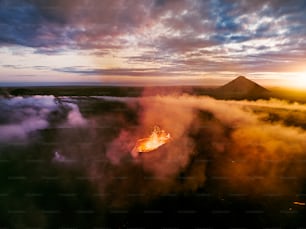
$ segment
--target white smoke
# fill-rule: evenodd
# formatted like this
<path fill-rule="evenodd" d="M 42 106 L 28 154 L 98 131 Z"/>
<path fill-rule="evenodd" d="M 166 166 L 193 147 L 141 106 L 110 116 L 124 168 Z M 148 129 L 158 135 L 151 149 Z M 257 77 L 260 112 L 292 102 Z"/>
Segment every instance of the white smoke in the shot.
<path fill-rule="evenodd" d="M 270 120 L 262 119 L 263 113 L 268 114 L 271 109 L 276 113 L 286 108 L 287 112 L 298 109 L 299 113 L 290 113 L 295 116 L 304 113 L 306 105 L 300 104 L 292 104 L 277 100 L 251 102 L 247 101 L 235 101 L 217 100 L 207 96 L 199 97 L 185 95 L 187 96 L 162 96 L 138 98 L 142 109 L 139 109 L 139 125 L 132 129 L 122 129 L 118 136 L 107 147 L 106 156 L 116 169 L 109 171 L 97 166 L 89 168 L 91 176 L 104 176 L 97 185 L 103 191 L 115 184 L 114 180 L 108 178 L 130 174 L 129 179 L 122 184 L 116 183 L 118 198 L 114 198 L 114 204 L 123 204 L 130 201 L 119 194 L 138 191 L 144 195 L 144 199 L 167 193 L 192 191 L 204 186 L 208 172 L 211 176 L 227 178 L 219 181 L 231 192 L 246 193 L 250 195 L 263 195 L 267 193 L 277 193 L 286 194 L 296 192 L 305 178 L 305 169 L 302 163 L 297 164 L 298 161 L 304 161 L 306 157 L 306 130 L 298 126 L 289 126 L 281 122 L 274 122 Z M 136 158 L 131 158 L 130 153 L 138 139 L 146 136 L 148 131 L 157 124 L 171 134 L 173 140 L 155 152 L 145 153 Z M 139 178 L 136 171 L 139 167 L 148 175 L 148 179 Z M 289 183 L 287 177 L 295 177 L 297 182 L 293 184 Z M 207 158 L 213 158 L 208 168 L 205 163 Z M 182 173 L 188 178 L 180 180 L 176 178 Z M 257 108 L 262 107 L 261 114 L 253 107 Z M 253 182 L 256 177 L 262 178 Z M 132 163 L 127 163 L 129 157 Z"/>
<path fill-rule="evenodd" d="M 27 140 L 30 133 L 46 128 L 50 125 L 49 117 L 53 112 L 57 112 L 61 110 L 67 110 L 67 112 L 62 112 L 62 116 L 66 115 L 66 117 L 61 117 L 67 122 L 58 125 L 64 125 L 72 127 L 76 127 L 85 126 L 87 122 L 83 117 L 80 112 L 77 104 L 67 102 L 61 103 L 56 102 L 60 100 L 52 95 L 45 96 L 41 96 L 35 95 L 37 96 L 4 98 L 0 98 L 0 142 L 8 142 L 14 140 Z"/>
<path fill-rule="evenodd" d="M 72 110 L 68 113 L 67 120 L 67 124 L 70 126 L 81 127 L 86 126 L 87 122 L 87 121 L 82 115 L 80 112 L 79 108 L 76 104 L 70 103 L 69 106 Z"/>

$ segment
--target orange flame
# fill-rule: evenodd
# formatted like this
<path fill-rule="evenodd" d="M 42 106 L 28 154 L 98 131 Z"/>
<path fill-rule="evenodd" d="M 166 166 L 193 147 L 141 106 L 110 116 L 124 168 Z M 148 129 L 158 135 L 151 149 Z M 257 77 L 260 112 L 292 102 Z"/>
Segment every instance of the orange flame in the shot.
<path fill-rule="evenodd" d="M 132 155 L 134 156 L 138 156 L 139 153 L 149 152 L 154 150 L 167 143 L 170 139 L 170 134 L 165 131 L 161 129 L 157 126 L 155 126 L 152 133 L 151 134 L 148 138 L 144 138 L 137 140 L 137 141 L 132 151 Z"/>
<path fill-rule="evenodd" d="M 293 201 L 293 204 L 301 206 L 305 206 L 306 204 L 306 203 L 302 202 L 295 201 L 294 203 Z"/>

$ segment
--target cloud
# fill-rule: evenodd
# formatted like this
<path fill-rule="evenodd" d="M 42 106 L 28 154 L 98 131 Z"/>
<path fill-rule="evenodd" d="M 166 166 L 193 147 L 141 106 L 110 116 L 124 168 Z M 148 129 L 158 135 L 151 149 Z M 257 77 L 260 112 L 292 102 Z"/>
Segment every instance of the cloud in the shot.
<path fill-rule="evenodd" d="M 72 2 L 68 0 L 62 1 L 45 1 L 35 0 L 33 1 L 18 0 L 14 1 L 0 1 L 0 18 L 2 18 L 1 28 L 3 32 L 0 38 L 1 44 L 14 44 L 44 49 L 50 47 L 55 49 L 60 49 L 64 47 L 78 47 L 84 49 L 104 47 L 103 43 L 107 42 L 110 49 L 113 40 L 108 39 L 111 36 L 117 36 L 131 31 L 147 21 L 146 18 L 148 14 L 143 7 L 147 3 L 136 4 L 132 1 L 128 3 L 119 0 L 114 2 L 86 1 L 79 0 Z M 93 42 L 98 39 L 102 42 Z"/>
<path fill-rule="evenodd" d="M 86 126 L 87 122 L 87 121 L 82 115 L 80 112 L 79 107 L 75 104 L 70 103 L 70 104 L 67 105 L 72 109 L 68 114 L 67 119 L 67 124 L 74 127 L 82 127 Z"/>
<path fill-rule="evenodd" d="M 48 5 L 52 1 L 45 1 L 43 5 L 41 1 L 31 1 L 18 0 L 14 1 L 0 1 L 0 7 L 1 29 L 4 33 L 1 33 L 0 40 L 2 44 L 27 46 L 37 48 L 62 44 L 61 28 L 62 24 L 60 18 L 64 18 L 66 14 L 56 13 L 62 8 L 61 4 L 52 7 Z"/>
<path fill-rule="evenodd" d="M 86 67 L 76 66 L 72 66 L 74 67 L 57 68 L 52 70 L 59 72 L 70 73 L 72 73 L 82 75 L 91 75 L 112 76 L 125 76 L 140 77 L 145 76 L 143 77 L 165 76 L 186 76 L 186 74 L 182 68 L 179 72 L 177 68 L 176 67 L 176 71 L 173 67 L 149 68 L 151 67 L 135 68 L 113 68 L 107 69 L 101 68 L 91 69 Z"/>
<path fill-rule="evenodd" d="M 58 163 L 66 163 L 70 164 L 74 162 L 74 161 L 67 158 L 63 155 L 60 153 L 56 151 L 55 150 L 54 155 L 52 159 L 53 162 Z"/>
<path fill-rule="evenodd" d="M 13 140 L 13 139 L 18 140 L 27 140 L 28 134 L 33 131 L 46 128 L 49 124 L 44 120 L 34 119 L 28 119 L 19 124 L 1 125 L 0 127 L 0 131 L 1 135 L 0 136 L 0 140 L 1 142 L 5 142 Z"/>
<path fill-rule="evenodd" d="M 0 98 L 1 109 L 0 107 L 1 114 L 0 117 L 0 142 L 4 143 L 18 140 L 25 141 L 29 140 L 30 135 L 38 130 L 44 129 L 53 125 L 57 126 L 62 125 L 67 125 L 71 127 L 80 127 L 84 126 L 88 123 L 81 114 L 77 105 L 72 103 L 58 103 L 58 99 L 51 95 L 49 96 L 38 96 L 22 97 Z"/>
<path fill-rule="evenodd" d="M 239 1 L 234 3 L 230 1 L 216 1 L 212 3 L 194 1 L 190 2 L 186 1 L 168 1 L 163 4 L 152 1 L 137 2 L 132 1 L 128 3 L 119 0 L 107 2 L 93 1 L 88 2 L 80 0 L 73 2 L 73 4 L 69 1 L 27 1 L 20 0 L 12 2 L 2 1 L 0 14 L 3 19 L 2 26 L 11 26 L 11 34 L 3 32 L 2 39 L 24 45 L 38 42 L 37 46 L 45 47 L 48 40 L 51 45 L 73 45 L 73 43 L 81 48 L 94 47 L 98 48 L 106 42 L 111 47 L 112 39 L 108 39 L 111 37 L 116 37 L 136 32 L 141 32 L 160 22 L 168 29 L 172 32 L 179 32 L 183 37 L 188 34 L 191 43 L 196 35 L 200 35 L 204 32 L 211 34 L 218 34 L 226 40 L 226 36 L 230 35 L 233 36 L 235 32 L 257 36 L 260 34 L 248 34 L 246 29 L 247 25 L 252 25 L 255 18 L 243 17 L 252 14 L 259 16 L 278 17 L 281 15 L 288 15 L 287 20 L 291 20 L 298 24 L 303 14 L 298 14 L 300 7 L 304 7 L 302 1 L 296 1 L 296 4 L 287 4 L 286 2 L 274 1 L 265 1 L 260 4 Z M 274 29 L 265 22 L 262 22 L 265 28 Z M 265 32 L 268 30 L 262 30 L 263 26 L 257 26 L 261 29 L 256 32 Z M 7 27 L 3 27 L 4 31 L 9 31 Z M 98 39 L 104 42 L 93 42 Z M 294 17 L 290 16 L 293 13 L 298 16 Z M 208 38 L 207 42 L 214 42 Z M 216 25 L 214 29 L 210 24 Z M 244 19 L 241 22 L 240 17 Z M 261 23 L 260 17 L 258 22 Z"/>
<path fill-rule="evenodd" d="M 141 65 L 160 66 L 166 67 L 161 73 L 153 72 L 154 76 L 174 75 L 178 73 L 188 75 L 199 72 L 229 71 L 234 72 L 257 72 L 259 67 L 262 71 L 290 71 L 301 66 L 305 56 L 305 38 L 306 32 L 304 27 L 305 16 L 304 12 L 305 2 L 298 0 L 291 2 L 273 0 L 256 2 L 223 0 L 217 1 L 155 1 L 151 0 L 126 2 L 121 0 L 103 2 L 96 0 L 91 1 L 79 0 L 72 2 L 68 0 L 60 1 L 39 1 L 14 0 L 16 1 L 0 1 L 0 28 L 2 32 L 0 36 L 0 45 L 10 47 L 14 45 L 32 47 L 35 54 L 48 55 L 57 55 L 71 51 L 84 50 L 96 58 L 111 55 L 121 63 L 137 68 Z M 98 68 L 81 71 L 81 74 L 95 74 L 102 70 Z M 62 69 L 59 71 L 79 74 L 79 70 L 71 71 L 74 66 L 67 66 L 66 70 Z M 127 72 L 136 76 L 139 72 Z M 122 70 L 119 77 L 126 72 Z M 189 69 L 188 73 L 181 69 Z"/>

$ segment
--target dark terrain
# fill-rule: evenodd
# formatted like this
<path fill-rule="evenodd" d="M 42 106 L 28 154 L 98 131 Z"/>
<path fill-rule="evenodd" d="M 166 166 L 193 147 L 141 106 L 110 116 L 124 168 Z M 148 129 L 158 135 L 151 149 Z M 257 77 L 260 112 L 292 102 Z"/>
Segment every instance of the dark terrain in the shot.
<path fill-rule="evenodd" d="M 147 128 L 141 119 L 147 110 L 152 111 L 142 101 L 131 98 L 120 99 L 95 96 L 138 97 L 143 94 L 148 95 L 189 93 L 188 101 L 199 95 L 208 95 L 218 98 L 243 99 L 248 93 L 250 101 L 259 98 L 270 98 L 271 94 L 265 89 L 255 86 L 256 93 L 237 89 L 242 81 L 248 85 L 254 85 L 242 78 L 222 89 L 182 88 L 154 88 L 144 90 L 143 88 L 97 87 L 68 87 L 12 88 L 2 89 L 0 124 L 1 129 L 0 144 L 0 228 L 209 228 L 306 228 L 306 206 L 294 204 L 295 200 L 304 204 L 306 200 L 305 170 L 306 148 L 302 140 L 306 129 L 305 112 L 304 108 L 291 109 L 292 103 L 280 104 L 269 101 L 270 107 L 257 103 L 245 105 L 239 111 L 258 117 L 258 122 L 263 128 L 279 128 L 280 136 L 287 131 L 295 131 L 303 136 L 292 141 L 298 153 L 281 148 L 275 150 L 280 155 L 271 154 L 266 143 L 280 144 L 282 137 L 266 134 L 269 140 L 261 142 L 262 138 L 243 132 L 257 141 L 252 144 L 246 145 L 235 143 L 238 132 L 248 130 L 248 124 L 227 122 L 224 117 L 235 116 L 234 110 L 227 110 L 229 114 L 218 115 L 214 108 L 192 107 L 192 118 L 185 127 L 184 136 L 174 137 L 173 141 L 154 152 L 140 157 L 138 162 L 128 154 L 134 144 L 122 144 L 129 141 L 124 138 L 124 133 L 128 133 L 132 141 L 141 128 Z M 193 144 L 187 164 L 179 165 L 175 173 L 165 180 L 158 177 L 159 172 L 155 167 L 151 171 L 145 163 L 151 160 L 153 165 L 157 160 L 157 168 L 169 169 L 166 163 L 163 157 L 174 149 L 179 151 L 186 139 Z M 156 117 L 162 124 L 165 119 L 175 119 L 179 126 L 180 116 L 166 104 L 165 110 L 169 109 L 170 116 L 163 115 L 163 110 L 155 111 L 163 117 Z M 47 120 L 47 125 L 36 129 L 26 124 L 36 119 Z M 109 153 L 120 149 L 123 155 L 113 154 L 120 158 L 120 162 L 113 162 Z M 31 95 L 52 95 L 55 97 L 40 97 L 32 99 Z M 17 133 L 15 124 L 21 126 L 25 132 Z M 80 119 L 79 114 L 88 122 L 84 126 Z M 13 100 L 17 96 L 24 96 L 23 100 Z M 251 153 L 258 154 L 255 158 L 248 158 Z M 239 175 L 248 177 L 236 180 Z M 211 100 L 203 100 L 204 106 Z M 74 110 L 76 104 L 79 110 Z M 38 104 L 43 99 L 47 100 Z M 267 181 L 272 184 L 267 186 Z"/>
<path fill-rule="evenodd" d="M 267 89 L 250 80 L 243 76 L 240 76 L 224 85 L 219 87 L 199 86 L 152 86 L 142 87 L 138 86 L 136 87 L 128 86 L 130 87 L 114 86 L 63 86 L 23 87 L 0 87 L 0 95 L 5 96 L 11 95 L 16 96 L 44 95 L 65 96 L 105 96 L 128 97 L 151 96 L 158 95 L 181 94 L 187 94 L 199 96 L 205 95 L 220 99 L 230 99 L 241 100 L 246 99 L 250 100 L 276 98 L 300 102 L 306 102 L 306 95 L 305 91 L 292 89 L 280 88 L 275 88 Z"/>

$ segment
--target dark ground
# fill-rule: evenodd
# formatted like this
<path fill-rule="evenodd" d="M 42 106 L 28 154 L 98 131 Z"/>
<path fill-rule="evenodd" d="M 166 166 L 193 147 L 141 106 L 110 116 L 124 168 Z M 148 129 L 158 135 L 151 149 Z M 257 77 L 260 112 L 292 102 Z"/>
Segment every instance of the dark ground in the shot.
<path fill-rule="evenodd" d="M 190 86 L 170 86 L 148 87 L 130 87 L 108 86 L 47 86 L 43 87 L 0 87 L 0 95 L 6 96 L 10 95 L 17 96 L 42 95 L 67 96 L 107 96 L 130 97 L 138 97 L 144 95 L 154 95 L 177 94 L 187 94 L 199 96 L 206 95 L 219 99 L 232 99 L 241 100 L 246 99 L 250 100 L 276 98 L 297 102 L 306 102 L 306 92 L 303 90 L 284 88 L 268 88 L 269 92 L 262 94 L 254 94 L 250 93 L 241 95 L 236 93 L 224 93 L 224 91 L 220 90 L 223 87 L 212 87 Z"/>
<path fill-rule="evenodd" d="M 138 107 L 127 107 L 125 103 L 83 97 L 78 99 L 78 104 L 81 112 L 85 118 L 95 117 L 98 124 L 95 129 L 89 131 L 83 128 L 62 128 L 50 127 L 32 133 L 28 142 L 18 141 L 0 143 L 0 228 L 306 228 L 305 207 L 291 204 L 293 199 L 305 200 L 306 185 L 298 194 L 286 195 L 278 195 L 268 194 L 250 198 L 246 193 L 233 193 L 224 185 L 220 185 L 220 180 L 225 179 L 214 174 L 215 159 L 208 146 L 203 146 L 201 142 L 197 142 L 197 154 L 189 166 L 193 163 L 207 162 L 207 179 L 204 185 L 193 191 L 180 191 L 168 193 L 143 201 L 136 194 L 126 193 L 111 189 L 104 193 L 100 192 L 90 179 L 85 171 L 93 163 L 105 163 L 109 170 L 117 170 L 116 166 L 103 162 L 104 157 L 99 161 L 99 155 L 103 155 L 107 146 L 119 133 L 120 127 L 132 127 L 138 124 L 137 117 Z M 24 95 L 51 94 L 60 96 L 67 95 L 96 95 L 137 96 L 141 94 L 143 88 L 76 88 L 64 87 L 62 88 L 11 88 L 2 90 L 13 95 Z M 74 155 L 75 162 L 64 164 L 52 162 L 55 150 L 61 150 L 66 155 Z M 210 131 L 204 128 L 191 133 L 191 137 L 195 139 L 205 136 L 209 139 Z M 111 199 L 118 194 L 125 196 L 127 203 L 120 206 L 113 205 Z M 134 168 L 139 176 L 146 177 L 147 173 L 138 167 Z M 175 179 L 184 181 L 186 171 L 182 171 Z M 209 113 L 198 113 L 205 119 L 213 119 Z M 302 118 L 297 124 L 306 130 L 305 122 Z M 270 111 L 275 120 L 284 118 L 277 112 L 276 116 Z M 203 94 L 202 90 L 198 89 L 192 93 Z M 291 126 L 290 119 L 286 115 L 287 123 Z M 99 154 L 91 156 L 93 150 Z M 103 135 L 103 141 L 98 137 Z M 231 163 L 229 160 L 223 163 Z"/>

